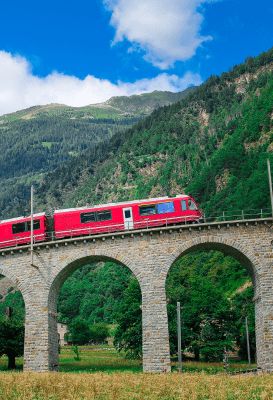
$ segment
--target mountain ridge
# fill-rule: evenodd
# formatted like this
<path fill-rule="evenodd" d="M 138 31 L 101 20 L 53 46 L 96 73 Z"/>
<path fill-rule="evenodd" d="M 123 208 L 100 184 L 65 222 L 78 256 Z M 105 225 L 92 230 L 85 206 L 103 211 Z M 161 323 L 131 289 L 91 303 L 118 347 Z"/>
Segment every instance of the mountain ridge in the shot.
<path fill-rule="evenodd" d="M 196 87 L 190 87 L 180 92 L 162 91 L 154 90 L 154 92 L 138 94 L 127 96 L 114 96 L 103 102 L 88 104 L 84 106 L 70 106 L 65 104 L 55 103 L 51 103 L 43 105 L 36 105 L 0 116 L 0 123 L 9 118 L 14 119 L 17 117 L 22 119 L 26 118 L 26 115 L 33 113 L 33 116 L 39 114 L 55 112 L 62 112 L 69 111 L 77 113 L 77 111 L 86 111 L 90 112 L 103 109 L 107 110 L 112 109 L 120 115 L 127 114 L 129 111 L 123 108 L 129 106 L 132 115 L 139 114 L 139 113 L 148 114 L 154 109 L 161 106 L 170 104 L 181 99 Z M 143 102 L 144 104 L 144 111 L 143 111 Z"/>

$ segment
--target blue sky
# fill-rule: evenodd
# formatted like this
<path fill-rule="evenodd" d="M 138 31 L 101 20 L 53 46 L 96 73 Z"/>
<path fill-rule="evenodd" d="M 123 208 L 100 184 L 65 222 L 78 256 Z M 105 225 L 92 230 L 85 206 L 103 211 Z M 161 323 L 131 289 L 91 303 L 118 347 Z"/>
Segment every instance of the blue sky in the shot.
<path fill-rule="evenodd" d="M 213 74 L 218 74 L 241 62 L 248 56 L 255 56 L 273 46 L 273 0 L 267 0 L 91 0 L 65 1 L 61 0 L 33 1 L 24 1 L 14 0 L 1 2 L 0 21 L 0 114 L 13 111 L 33 105 L 55 102 L 78 106 L 103 101 L 114 95 L 127 95 L 155 90 L 182 90 L 191 84 L 198 84 Z"/>

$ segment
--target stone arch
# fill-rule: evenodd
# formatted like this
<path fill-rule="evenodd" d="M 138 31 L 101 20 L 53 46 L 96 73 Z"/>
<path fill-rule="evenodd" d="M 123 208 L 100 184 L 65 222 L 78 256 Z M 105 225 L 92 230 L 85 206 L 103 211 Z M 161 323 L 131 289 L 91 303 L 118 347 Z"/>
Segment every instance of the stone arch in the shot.
<path fill-rule="evenodd" d="M 72 274 L 76 270 L 82 266 L 86 265 L 90 262 L 109 261 L 119 264 L 129 269 L 132 273 L 137 279 L 141 286 L 141 272 L 134 264 L 129 257 L 113 252 L 99 252 L 95 251 L 95 252 L 88 254 L 82 254 L 74 255 L 66 262 L 61 262 L 57 268 L 54 273 L 54 277 L 50 288 L 50 292 L 55 289 L 61 286 L 68 276 Z"/>
<path fill-rule="evenodd" d="M 7 269 L 1 266 L 1 263 L 0 266 L 0 275 L 4 276 L 5 277 L 12 282 L 15 287 L 21 292 L 25 305 L 26 303 L 26 299 L 28 295 L 28 290 L 24 285 L 22 281 L 12 272 L 12 269 Z"/>
<path fill-rule="evenodd" d="M 264 334 L 261 327 L 262 327 L 264 323 L 262 310 L 263 304 L 260 281 L 260 271 L 262 271 L 262 266 L 257 256 L 253 253 L 252 249 L 242 244 L 239 239 L 237 240 L 214 236 L 207 237 L 205 236 L 201 236 L 192 240 L 188 240 L 181 245 L 176 246 L 175 250 L 169 255 L 168 264 L 166 271 L 165 284 L 166 286 L 166 279 L 169 272 L 174 263 L 182 256 L 197 250 L 214 250 L 219 251 L 227 255 L 232 257 L 241 263 L 241 265 L 245 267 L 251 277 L 254 289 L 255 315 L 256 325 L 255 329 L 256 343 L 257 366 L 263 368 L 264 360 L 263 362 L 264 346 Z"/>
<path fill-rule="evenodd" d="M 122 255 L 110 252 L 94 252 L 94 254 L 91 253 L 87 255 L 83 254 L 74 255 L 70 258 L 68 263 L 61 263 L 59 268 L 55 271 L 54 278 L 50 286 L 48 295 L 49 325 L 49 370 L 57 370 L 59 362 L 57 327 L 57 301 L 60 289 L 65 280 L 76 270 L 89 263 L 104 261 L 111 261 L 117 264 L 119 264 L 128 269 L 137 279 L 141 292 L 142 290 L 140 276 L 140 271 L 134 265 L 129 258 Z"/>
<path fill-rule="evenodd" d="M 190 253 L 196 250 L 216 250 L 221 252 L 234 258 L 240 262 L 248 271 L 251 277 L 253 284 L 255 292 L 255 297 L 257 297 L 259 293 L 259 272 L 262 268 L 262 267 L 258 258 L 250 249 L 241 244 L 239 240 L 237 241 L 215 236 L 208 237 L 206 236 L 202 236 L 185 242 L 181 245 L 178 245 L 175 250 L 169 256 L 169 260 L 166 272 L 166 277 L 174 262 L 182 256 Z"/>

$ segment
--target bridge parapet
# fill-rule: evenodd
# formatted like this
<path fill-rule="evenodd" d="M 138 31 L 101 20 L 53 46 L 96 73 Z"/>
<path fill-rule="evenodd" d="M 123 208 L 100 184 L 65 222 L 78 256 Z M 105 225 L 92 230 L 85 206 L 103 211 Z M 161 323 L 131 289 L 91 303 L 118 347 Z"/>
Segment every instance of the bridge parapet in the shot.
<path fill-rule="evenodd" d="M 188 224 L 190 223 L 153 227 L 149 227 L 142 229 L 135 229 L 106 233 L 108 232 L 103 233 L 86 235 L 74 237 L 68 237 L 61 239 L 47 241 L 34 244 L 34 249 L 38 250 L 54 246 L 57 247 L 62 244 L 66 245 L 76 243 L 83 241 L 84 243 L 88 241 L 105 240 L 110 238 L 113 240 L 118 237 L 124 238 L 129 236 L 134 237 L 138 235 L 142 236 L 147 235 L 152 235 L 155 233 L 161 234 L 167 231 L 171 233 L 177 231 L 181 232 L 185 230 L 190 232 L 194 230 L 204 231 L 205 230 L 228 228 L 232 227 L 264 225 L 271 229 L 273 226 L 273 217 L 267 217 L 265 218 L 246 219 L 236 220 L 230 220 L 207 222 Z M 22 253 L 30 250 L 30 245 L 17 245 L 17 246 L 0 249 L 0 256 L 14 255 L 16 252 Z"/>

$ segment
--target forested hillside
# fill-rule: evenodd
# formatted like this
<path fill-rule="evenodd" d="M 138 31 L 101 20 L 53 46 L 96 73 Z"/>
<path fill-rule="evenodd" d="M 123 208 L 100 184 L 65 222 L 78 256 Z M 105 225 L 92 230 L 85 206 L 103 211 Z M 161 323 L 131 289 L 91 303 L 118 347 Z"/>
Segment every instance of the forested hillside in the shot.
<path fill-rule="evenodd" d="M 39 184 L 45 174 L 74 159 L 82 159 L 84 153 L 92 148 L 98 143 L 103 143 L 103 147 L 113 135 L 126 129 L 161 105 L 169 104 L 185 96 L 191 89 L 181 93 L 161 92 L 156 92 L 128 97 L 114 97 L 104 103 L 77 108 L 54 104 L 43 106 L 38 106 L 0 117 L 0 217 L 16 216 L 28 211 L 27 199 L 29 195 L 29 184 L 34 183 Z M 73 169 L 70 177 L 73 182 Z"/>
<path fill-rule="evenodd" d="M 158 109 L 128 130 L 120 132 L 113 136 L 107 147 L 99 145 L 87 152 L 83 157 L 75 158 L 44 178 L 38 190 L 41 195 L 39 201 L 41 209 L 48 204 L 59 206 L 84 205 L 88 203 L 96 203 L 154 196 L 170 195 L 184 192 L 193 194 L 207 213 L 228 210 L 269 208 L 268 183 L 266 173 L 266 158 L 272 158 L 273 67 L 273 49 L 256 58 L 249 58 L 244 64 L 237 66 L 231 71 L 219 77 L 214 76 L 179 102 Z"/>

